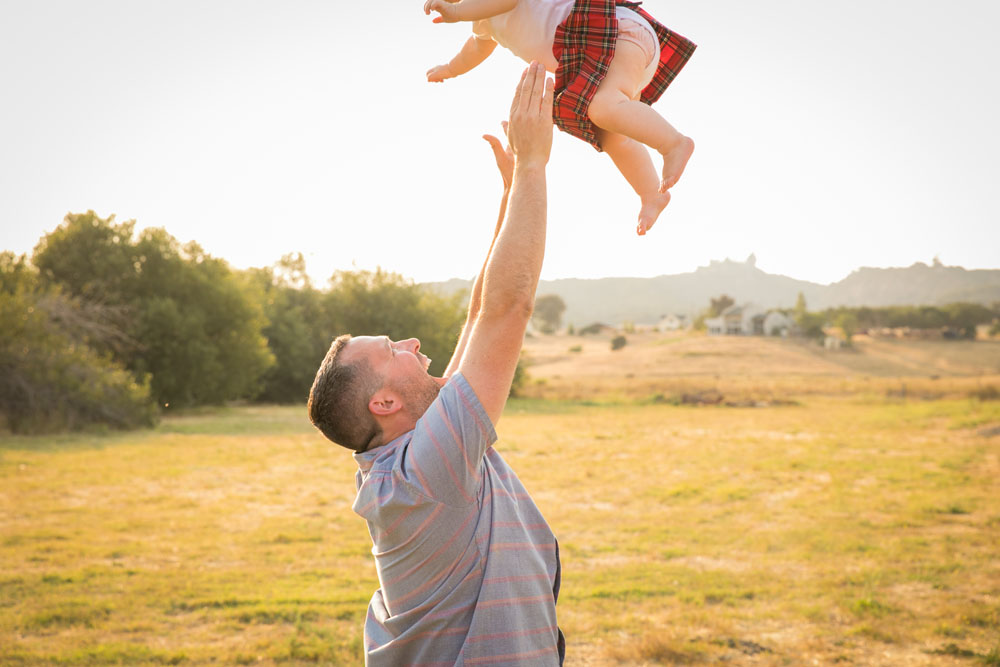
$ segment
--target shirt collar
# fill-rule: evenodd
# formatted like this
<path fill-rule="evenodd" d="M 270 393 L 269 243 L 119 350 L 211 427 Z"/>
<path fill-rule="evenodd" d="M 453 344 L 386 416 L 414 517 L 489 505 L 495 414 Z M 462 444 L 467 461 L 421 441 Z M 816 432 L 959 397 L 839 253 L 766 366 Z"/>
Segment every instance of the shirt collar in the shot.
<path fill-rule="evenodd" d="M 367 473 L 378 459 L 391 453 L 398 447 L 411 438 L 413 431 L 411 430 L 386 444 L 371 449 L 363 452 L 356 452 L 352 455 L 362 472 Z"/>

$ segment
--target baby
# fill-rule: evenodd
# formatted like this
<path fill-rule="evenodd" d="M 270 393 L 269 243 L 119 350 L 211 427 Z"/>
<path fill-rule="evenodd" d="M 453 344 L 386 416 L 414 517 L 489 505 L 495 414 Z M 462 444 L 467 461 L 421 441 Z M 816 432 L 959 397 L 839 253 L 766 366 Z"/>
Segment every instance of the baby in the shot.
<path fill-rule="evenodd" d="M 559 128 L 592 144 L 596 149 L 605 151 L 641 199 L 637 233 L 644 236 L 670 201 L 669 189 L 678 181 L 694 149 L 694 144 L 649 106 L 657 100 L 692 55 L 697 45 L 661 25 L 636 3 L 616 0 L 425 0 L 424 13 L 437 12 L 434 23 L 472 22 L 472 35 L 451 62 L 429 69 L 427 81 L 438 82 L 466 73 L 484 61 L 499 43 L 526 61 L 537 61 L 556 74 L 554 117 Z M 659 152 L 663 160 L 662 172 L 658 175 L 645 145 Z"/>

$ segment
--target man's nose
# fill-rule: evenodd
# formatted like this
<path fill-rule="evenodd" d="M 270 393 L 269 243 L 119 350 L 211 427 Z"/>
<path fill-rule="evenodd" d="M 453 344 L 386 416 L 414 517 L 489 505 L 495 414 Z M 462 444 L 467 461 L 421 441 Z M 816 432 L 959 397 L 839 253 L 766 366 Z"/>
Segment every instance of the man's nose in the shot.
<path fill-rule="evenodd" d="M 405 341 L 407 347 L 411 352 L 416 353 L 420 348 L 420 342 L 417 338 L 412 338 Z"/>

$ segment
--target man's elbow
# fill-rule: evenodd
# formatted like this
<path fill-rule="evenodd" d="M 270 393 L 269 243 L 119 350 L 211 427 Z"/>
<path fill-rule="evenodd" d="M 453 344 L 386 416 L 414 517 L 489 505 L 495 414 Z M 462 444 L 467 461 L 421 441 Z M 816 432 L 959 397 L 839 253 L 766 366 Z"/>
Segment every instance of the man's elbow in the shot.
<path fill-rule="evenodd" d="M 479 318 L 486 320 L 502 320 L 512 322 L 522 322 L 526 326 L 533 313 L 534 305 L 533 295 L 519 293 L 507 295 L 501 298 L 484 301 Z"/>

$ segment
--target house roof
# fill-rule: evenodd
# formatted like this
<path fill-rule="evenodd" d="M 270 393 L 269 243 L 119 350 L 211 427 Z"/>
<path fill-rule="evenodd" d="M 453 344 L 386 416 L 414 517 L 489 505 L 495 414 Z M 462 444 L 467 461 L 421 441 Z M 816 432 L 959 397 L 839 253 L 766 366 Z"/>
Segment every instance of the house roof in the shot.
<path fill-rule="evenodd" d="M 744 306 L 734 304 L 723 311 L 721 315 L 724 316 L 728 316 L 741 315 L 743 310 Z"/>

